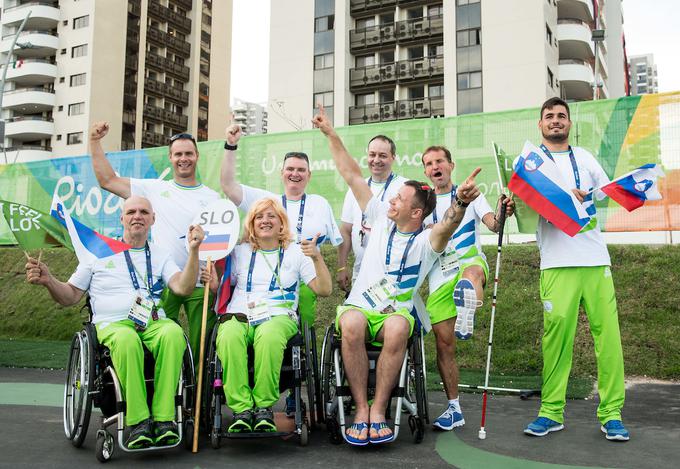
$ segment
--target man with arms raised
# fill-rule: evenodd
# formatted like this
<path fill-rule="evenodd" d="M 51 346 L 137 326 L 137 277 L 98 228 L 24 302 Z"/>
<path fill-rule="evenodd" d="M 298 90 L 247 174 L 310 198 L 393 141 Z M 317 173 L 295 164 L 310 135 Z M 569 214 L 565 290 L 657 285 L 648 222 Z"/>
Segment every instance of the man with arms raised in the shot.
<path fill-rule="evenodd" d="M 435 194 L 430 188 L 416 181 L 407 181 L 387 205 L 375 196 L 362 176 L 359 166 L 348 153 L 321 106 L 312 123 L 326 135 L 332 155 L 338 170 L 348 184 L 372 228 L 371 237 L 356 281 L 344 306 L 337 307 L 336 328 L 342 335 L 342 355 L 347 376 L 356 405 L 355 421 L 345 434 L 347 441 L 355 445 L 393 441 L 394 434 L 386 423 L 385 411 L 406 350 L 407 341 L 414 327 L 413 298 L 428 272 L 446 246 L 449 238 L 464 216 L 468 204 L 478 196 L 479 192 L 473 181 L 478 168 L 458 190 L 457 198 L 439 222 L 430 229 L 423 229 L 423 220 L 436 207 Z M 382 349 L 377 366 L 375 398 L 369 409 L 367 397 L 368 362 L 364 342 L 382 343 Z"/>
<path fill-rule="evenodd" d="M 340 230 L 343 240 L 338 249 L 337 274 L 336 279 L 338 284 L 344 291 L 349 292 L 351 284 L 357 277 L 365 249 L 368 243 L 371 229 L 350 188 L 346 194 L 343 205 Z M 396 152 L 396 145 L 389 137 L 382 135 L 377 135 L 368 142 L 367 163 L 371 175 L 367 180 L 368 185 L 375 196 L 382 202 L 388 202 L 395 194 L 407 179 L 392 172 L 392 166 L 395 160 Z M 347 267 L 347 262 L 350 249 L 353 251 L 355 260 L 351 278 Z"/>
<path fill-rule="evenodd" d="M 464 340 L 472 337 L 475 309 L 481 302 L 488 273 L 488 266 L 481 246 L 480 231 L 480 220 L 492 231 L 497 232 L 500 226 L 484 195 L 480 194 L 468 207 L 460 224 L 449 240 L 445 250 L 429 272 L 429 291 L 427 309 L 436 339 L 437 362 L 449 403 L 443 414 L 433 422 L 434 427 L 444 430 L 450 430 L 465 424 L 458 398 L 458 366 L 455 358 L 456 337 Z M 433 184 L 437 199 L 436 208 L 425 220 L 425 226 L 438 223 L 455 199 L 457 186 L 453 184 L 451 177 L 454 167 L 450 151 L 442 146 L 431 146 L 424 151 L 422 158 L 425 175 Z M 512 216 L 514 208 L 513 200 L 506 198 L 507 216 Z"/>
<path fill-rule="evenodd" d="M 101 187 L 125 199 L 133 195 L 139 195 L 149 199 L 157 215 L 157 220 L 151 231 L 153 241 L 169 250 L 175 262 L 180 268 L 184 268 L 187 261 L 187 252 L 184 239 L 187 230 L 195 216 L 212 202 L 220 198 L 218 193 L 199 182 L 196 174 L 199 155 L 195 139 L 189 134 L 178 134 L 170 138 L 168 150 L 170 163 L 173 171 L 173 179 L 169 181 L 153 179 L 141 179 L 121 177 L 116 174 L 107 159 L 101 145 L 101 139 L 107 135 L 109 127 L 104 121 L 93 124 L 90 133 L 90 149 L 94 172 Z M 204 290 L 197 277 L 196 288 L 185 295 L 178 295 L 167 288 L 163 293 L 162 300 L 163 308 L 169 318 L 178 321 L 180 306 L 184 306 L 189 326 L 189 340 L 194 356 L 194 361 L 198 361 Z M 208 315 L 207 331 L 211 329 L 215 321 L 214 315 Z"/>
<path fill-rule="evenodd" d="M 153 445 L 160 446 L 175 444 L 179 437 L 175 416 L 175 396 L 186 344 L 181 327 L 167 317 L 159 303 L 161 292 L 166 285 L 177 295 L 187 295 L 193 290 L 198 272 L 198 248 L 204 236 L 201 226 L 187 227 L 190 250 L 184 270 L 180 271 L 169 251 L 146 239 L 155 219 L 154 213 L 148 199 L 132 195 L 126 200 L 122 211 L 123 241 L 131 245 L 132 249 L 86 264 L 81 263 L 67 282 L 61 282 L 51 275 L 47 265 L 30 257 L 26 266 L 27 282 L 45 286 L 54 300 L 65 307 L 79 302 L 85 291 L 89 291 L 93 315 L 92 320 L 96 328 L 99 342 L 110 349 L 113 364 L 121 383 L 126 402 L 125 424 L 132 428 L 125 445 L 131 449 L 137 449 Z M 143 343 L 155 356 L 154 392 L 151 413 L 147 404 L 145 377 Z"/>
<path fill-rule="evenodd" d="M 537 239 L 541 259 L 540 294 L 544 309 L 544 332 L 542 340 L 543 363 L 543 382 L 541 396 L 541 405 L 537 419 L 528 425 L 524 431 L 526 435 L 541 436 L 563 429 L 566 390 L 572 362 L 572 356 L 580 303 L 584 306 L 595 345 L 598 373 L 598 392 L 600 400 L 597 411 L 602 430 L 608 440 L 628 441 L 629 435 L 621 420 L 621 410 L 625 401 L 624 369 L 617 308 L 609 254 L 596 218 L 596 209 L 590 191 L 609 182 L 607 175 L 592 154 L 582 148 L 568 145 L 571 123 L 568 103 L 558 98 L 551 98 L 542 105 L 538 126 L 542 134 L 541 150 L 557 165 L 563 180 L 583 205 L 592 221 L 572 238 L 540 216 L 537 231 Z"/>

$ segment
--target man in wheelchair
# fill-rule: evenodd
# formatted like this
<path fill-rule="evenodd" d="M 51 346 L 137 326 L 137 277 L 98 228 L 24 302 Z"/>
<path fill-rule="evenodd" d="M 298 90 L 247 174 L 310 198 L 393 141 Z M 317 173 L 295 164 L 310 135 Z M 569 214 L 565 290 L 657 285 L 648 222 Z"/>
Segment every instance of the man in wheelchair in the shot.
<path fill-rule="evenodd" d="M 123 241 L 131 245 L 131 249 L 87 264 L 81 263 L 67 282 L 58 281 L 50 272 L 46 264 L 30 257 L 26 265 L 27 281 L 32 284 L 43 285 L 58 304 L 68 306 L 78 303 L 88 290 L 92 307 L 92 321 L 96 328 L 99 342 L 110 349 L 112 361 L 121 383 L 126 403 L 125 424 L 131 428 L 125 445 L 130 449 L 177 444 L 179 437 L 175 416 L 175 393 L 181 370 L 186 343 L 181 327 L 166 316 L 163 310 L 157 306 L 165 284 L 177 295 L 185 296 L 192 292 L 198 273 L 198 248 L 205 234 L 200 226 L 190 226 L 188 234 L 190 253 L 185 269 L 181 272 L 167 250 L 148 241 L 149 231 L 156 218 L 149 201 L 143 197 L 132 196 L 126 200 L 122 210 Z M 155 360 L 154 391 L 151 412 L 148 407 L 144 377 L 144 353 L 142 344 L 150 350 Z"/>
<path fill-rule="evenodd" d="M 464 216 L 466 208 L 480 193 L 473 180 L 480 170 L 476 169 L 458 189 L 456 196 L 440 221 L 428 229 L 423 229 L 423 221 L 436 207 L 436 195 L 430 187 L 414 180 L 405 182 L 394 197 L 384 204 L 374 197 L 357 163 L 348 153 L 321 106 L 312 123 L 328 138 L 330 149 L 337 168 L 349 186 L 372 228 L 371 235 L 357 278 L 344 305 L 338 308 L 335 325 L 342 338 L 341 352 L 345 371 L 356 406 L 354 422 L 346 431 L 345 438 L 350 444 L 362 446 L 371 443 L 384 443 L 394 440 L 394 433 L 386 423 L 386 408 L 404 358 L 408 340 L 414 328 L 414 319 L 410 312 L 414 306 L 414 297 L 430 269 L 445 249 L 448 241 Z M 368 362 L 365 342 L 382 343 L 382 349 L 377 365 L 374 403 L 369 408 L 367 396 Z"/>

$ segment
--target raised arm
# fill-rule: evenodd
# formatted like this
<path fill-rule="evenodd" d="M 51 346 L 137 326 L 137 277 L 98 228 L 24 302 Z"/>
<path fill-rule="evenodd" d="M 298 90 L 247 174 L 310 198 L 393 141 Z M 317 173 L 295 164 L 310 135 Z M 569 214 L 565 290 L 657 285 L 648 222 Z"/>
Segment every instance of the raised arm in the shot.
<path fill-rule="evenodd" d="M 315 127 L 320 129 L 323 134 L 327 137 L 329 143 L 329 147 L 337 169 L 352 191 L 357 201 L 362 212 L 364 212 L 369 201 L 373 195 L 367 183 L 363 178 L 359 165 L 348 153 L 342 141 L 335 131 L 330 121 L 326 115 L 323 106 L 319 104 L 319 112 L 313 118 L 312 123 Z"/>
<path fill-rule="evenodd" d="M 235 175 L 236 171 L 236 150 L 229 150 L 225 148 L 223 161 L 221 166 L 220 179 L 221 186 L 224 193 L 236 206 L 240 205 L 243 199 L 243 192 L 241 186 L 236 179 Z M 226 128 L 226 144 L 236 146 L 242 134 L 240 126 L 233 123 Z"/>
<path fill-rule="evenodd" d="M 187 237 L 189 241 L 189 256 L 183 271 L 177 273 L 170 278 L 168 285 L 172 292 L 179 296 L 189 296 L 194 290 L 199 271 L 199 262 L 198 255 L 199 247 L 204 237 L 204 231 L 200 225 L 190 225 Z"/>
<path fill-rule="evenodd" d="M 100 186 L 104 189 L 125 199 L 129 198 L 131 194 L 130 178 L 121 177 L 117 175 L 108 161 L 101 145 L 101 139 L 106 136 L 109 130 L 109 124 L 106 122 L 95 122 L 91 128 L 89 138 L 89 145 L 93 170 Z"/>
<path fill-rule="evenodd" d="M 453 233 L 459 225 L 465 214 L 467 206 L 475 199 L 479 196 L 480 192 L 476 185 L 474 179 L 481 170 L 481 168 L 476 168 L 472 173 L 458 189 L 456 195 L 456 199 L 446 211 L 441 221 L 433 225 L 430 237 L 430 242 L 433 249 L 437 252 L 443 251 Z"/>
<path fill-rule="evenodd" d="M 303 240 L 300 246 L 302 251 L 305 256 L 310 257 L 314 265 L 316 277 L 308 283 L 309 288 L 316 294 L 319 296 L 329 296 L 332 292 L 332 282 L 330 273 L 318 248 L 316 242 L 319 236 L 319 233 L 311 240 Z"/>
<path fill-rule="evenodd" d="M 45 286 L 54 300 L 63 306 L 70 306 L 78 303 L 83 296 L 84 292 L 67 282 L 62 282 L 56 279 L 50 272 L 46 264 L 34 258 L 29 257 L 26 264 L 26 276 L 28 283 Z"/>

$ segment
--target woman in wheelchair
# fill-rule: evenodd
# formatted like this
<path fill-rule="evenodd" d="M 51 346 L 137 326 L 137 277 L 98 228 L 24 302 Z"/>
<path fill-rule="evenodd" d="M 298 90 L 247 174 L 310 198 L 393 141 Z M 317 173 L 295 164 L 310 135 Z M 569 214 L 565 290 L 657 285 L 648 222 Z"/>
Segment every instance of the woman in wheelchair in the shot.
<path fill-rule="evenodd" d="M 279 400 L 279 380 L 284 351 L 288 340 L 296 334 L 298 329 L 297 307 L 301 282 L 305 283 L 318 296 L 329 296 L 332 289 L 330 274 L 316 245 L 317 236 L 298 245 L 291 242 L 287 215 L 280 202 L 269 197 L 256 202 L 246 216 L 242 242 L 233 251 L 233 275 L 237 284 L 226 312 L 221 318 L 216 340 L 217 355 L 222 363 L 224 391 L 228 405 L 234 413 L 233 422 L 228 429 L 228 433 L 255 432 L 276 432 L 272 406 Z M 250 344 L 254 349 L 254 387 L 249 384 L 247 348 Z"/>

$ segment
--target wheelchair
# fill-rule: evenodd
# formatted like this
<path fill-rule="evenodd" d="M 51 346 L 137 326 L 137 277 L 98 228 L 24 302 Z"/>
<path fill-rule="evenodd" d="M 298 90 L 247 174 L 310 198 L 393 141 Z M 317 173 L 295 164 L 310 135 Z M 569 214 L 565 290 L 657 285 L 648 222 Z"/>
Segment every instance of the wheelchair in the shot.
<path fill-rule="evenodd" d="M 223 387 L 223 371 L 222 364 L 216 352 L 216 341 L 219 323 L 212 330 L 208 348 L 205 369 L 206 382 L 202 398 L 204 405 L 202 413 L 205 417 L 204 425 L 210 438 L 211 446 L 216 449 L 220 448 L 222 438 L 238 439 L 297 436 L 300 446 L 308 445 L 310 429 L 319 421 L 321 413 L 320 391 L 318 375 L 316 340 L 313 326 L 298 323 L 298 331 L 288 342 L 284 353 L 279 384 L 279 393 L 291 390 L 295 399 L 296 409 L 294 420 L 295 427 L 293 431 L 229 433 L 223 424 L 222 405 L 228 406 Z M 248 355 L 249 383 L 252 389 L 254 383 L 254 355 L 252 346 L 248 346 Z"/>
<path fill-rule="evenodd" d="M 398 377 L 398 381 L 391 394 L 386 413 L 387 421 L 392 419 L 392 400 L 396 398 L 394 421 L 394 439 L 398 437 L 401 421 L 401 412 L 409 413 L 408 424 L 414 443 L 419 444 L 424 439 L 425 424 L 429 424 L 424 347 L 424 334 L 416 317 L 416 325 L 412 334 L 408 341 L 406 351 Z M 351 391 L 343 368 L 341 350 L 342 341 L 333 324 L 326 329 L 322 345 L 321 360 L 321 390 L 325 424 L 330 442 L 334 444 L 339 444 L 346 440 L 346 415 L 350 413 L 353 405 Z M 366 343 L 369 367 L 368 384 L 368 399 L 371 400 L 375 394 L 377 362 L 381 351 L 381 347 Z"/>
<path fill-rule="evenodd" d="M 75 333 L 71 344 L 64 388 L 63 421 L 66 436 L 77 449 L 82 446 L 87 434 L 93 405 L 101 410 L 101 427 L 97 431 L 95 453 L 98 460 L 103 463 L 111 459 L 115 448 L 114 436 L 107 429 L 115 424 L 119 448 L 125 452 L 140 452 L 174 448 L 184 442 L 186 448 L 191 449 L 194 430 L 193 413 L 195 388 L 193 360 L 188 341 L 185 336 L 187 344 L 176 392 L 175 401 L 179 440 L 176 444 L 167 446 L 136 449 L 129 449 L 124 445 L 125 415 L 126 405 L 119 379 L 113 367 L 109 349 L 98 343 L 96 327 L 92 322 L 92 313 L 89 298 L 82 310 L 88 310 L 89 318 L 82 330 Z M 147 391 L 147 402 L 150 408 L 153 395 L 154 371 L 154 356 L 145 348 L 144 365 L 144 372 Z"/>

